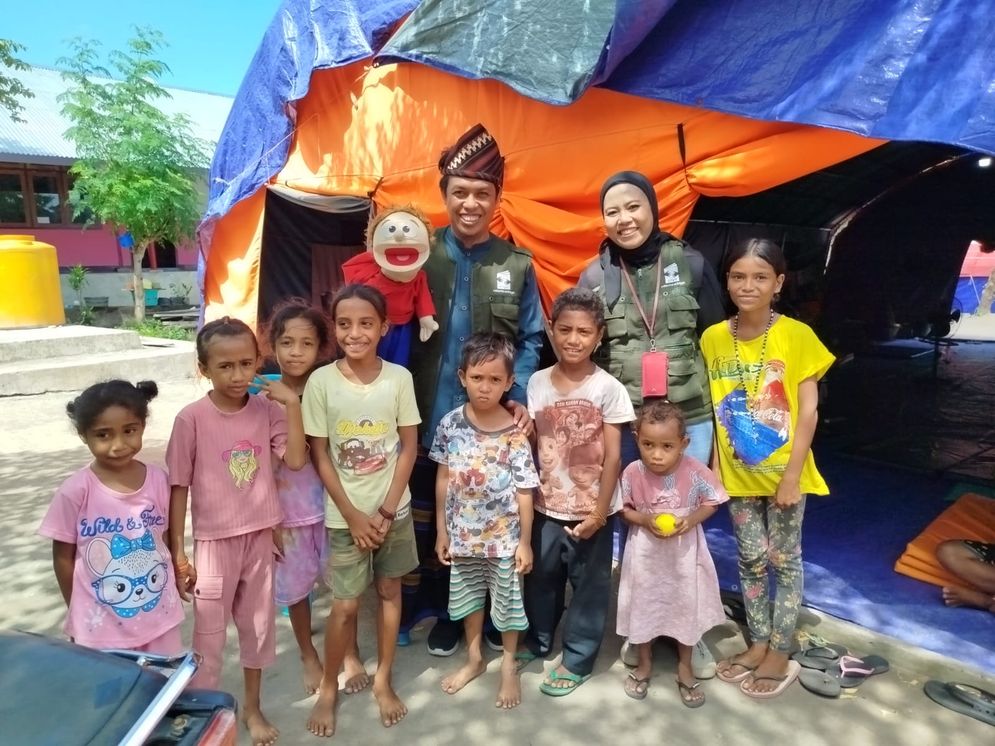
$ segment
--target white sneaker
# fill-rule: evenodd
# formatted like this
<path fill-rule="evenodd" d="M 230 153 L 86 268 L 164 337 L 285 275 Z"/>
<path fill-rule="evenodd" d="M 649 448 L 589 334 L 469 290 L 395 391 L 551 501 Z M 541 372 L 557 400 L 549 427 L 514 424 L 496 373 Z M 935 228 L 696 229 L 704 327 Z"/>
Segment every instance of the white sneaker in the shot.
<path fill-rule="evenodd" d="M 697 679 L 712 679 L 716 674 L 716 662 L 711 652 L 703 640 L 699 640 L 692 649 L 691 664 L 692 662 L 692 672 Z"/>
<path fill-rule="evenodd" d="M 630 667 L 635 667 L 639 664 L 638 654 L 638 650 L 630 644 L 627 638 L 623 643 L 621 650 L 621 659 L 624 665 Z"/>

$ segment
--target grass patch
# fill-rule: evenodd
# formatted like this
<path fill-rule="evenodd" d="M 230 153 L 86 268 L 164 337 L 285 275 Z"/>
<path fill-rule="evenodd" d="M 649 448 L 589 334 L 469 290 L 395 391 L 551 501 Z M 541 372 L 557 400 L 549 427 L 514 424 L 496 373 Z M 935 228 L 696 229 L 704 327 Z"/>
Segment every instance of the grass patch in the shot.
<path fill-rule="evenodd" d="M 179 326 L 165 324 L 160 320 L 153 318 L 147 318 L 140 322 L 132 320 L 124 322 L 120 328 L 136 332 L 141 336 L 152 337 L 176 340 L 190 341 L 194 339 L 193 331 Z"/>

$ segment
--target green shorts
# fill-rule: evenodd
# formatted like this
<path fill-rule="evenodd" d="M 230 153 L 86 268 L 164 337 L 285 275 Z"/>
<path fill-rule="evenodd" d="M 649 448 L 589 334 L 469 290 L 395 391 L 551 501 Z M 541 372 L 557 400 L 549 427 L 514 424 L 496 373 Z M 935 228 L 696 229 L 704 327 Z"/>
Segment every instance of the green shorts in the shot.
<path fill-rule="evenodd" d="M 377 549 L 371 552 L 360 550 L 355 544 L 349 529 L 329 528 L 327 533 L 330 556 L 328 578 L 334 598 L 345 599 L 358 598 L 373 583 L 374 577 L 400 578 L 412 571 L 418 566 L 416 543 L 411 511 L 407 509 L 407 514 L 393 523 L 388 531 L 383 544 Z"/>

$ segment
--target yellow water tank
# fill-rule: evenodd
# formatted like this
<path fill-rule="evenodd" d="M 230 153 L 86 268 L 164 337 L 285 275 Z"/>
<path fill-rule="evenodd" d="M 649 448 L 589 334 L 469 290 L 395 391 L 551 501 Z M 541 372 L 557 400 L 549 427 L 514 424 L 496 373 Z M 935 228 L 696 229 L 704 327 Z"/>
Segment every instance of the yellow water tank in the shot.
<path fill-rule="evenodd" d="M 60 287 L 59 269 L 55 246 L 36 241 L 32 235 L 0 235 L 0 329 L 25 328 L 64 324 L 65 316 Z"/>

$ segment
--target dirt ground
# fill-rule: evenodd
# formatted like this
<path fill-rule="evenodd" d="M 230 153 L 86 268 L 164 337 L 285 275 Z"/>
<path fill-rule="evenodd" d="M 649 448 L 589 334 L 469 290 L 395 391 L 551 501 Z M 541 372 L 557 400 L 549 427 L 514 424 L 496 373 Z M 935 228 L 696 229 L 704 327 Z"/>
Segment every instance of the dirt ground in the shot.
<path fill-rule="evenodd" d="M 495 653 L 485 674 L 454 697 L 441 692 L 439 681 L 460 660 L 429 657 L 423 642 L 430 622 L 414 631 L 412 646 L 399 650 L 394 680 L 410 711 L 406 719 L 391 730 L 379 725 L 375 703 L 369 691 L 341 698 L 335 742 L 349 744 L 484 744 L 500 746 L 579 744 L 735 743 L 741 746 L 794 742 L 815 746 L 826 744 L 917 744 L 990 743 L 995 732 L 990 726 L 934 705 L 921 691 L 927 678 L 965 680 L 995 690 L 994 681 L 955 662 L 807 611 L 802 620 L 804 627 L 861 652 L 885 654 L 892 662 L 892 672 L 874 678 L 836 700 L 822 700 L 795 684 L 776 700 L 754 701 L 716 679 L 704 683 L 707 705 L 694 711 L 682 707 L 674 684 L 675 654 L 665 645 L 657 645 L 655 676 L 645 702 L 628 699 L 621 690 L 626 669 L 619 660 L 620 640 L 613 632 L 606 637 L 594 676 L 571 696 L 554 700 L 537 689 L 543 675 L 558 659 L 530 664 L 522 677 L 524 701 L 516 711 L 498 711 L 493 705 L 498 679 L 498 659 Z M 52 571 L 50 545 L 35 534 L 53 492 L 62 479 L 89 461 L 89 453 L 72 431 L 64 412 L 68 393 L 0 399 L 6 428 L 0 443 L 0 490 L 2 494 L 0 561 L 7 571 L 0 575 L 0 626 L 59 635 L 64 609 Z M 306 732 L 305 723 L 314 698 L 303 694 L 296 648 L 287 617 L 279 617 L 278 662 L 263 675 L 264 708 L 281 731 L 282 744 L 313 744 L 320 741 Z M 173 417 L 182 406 L 203 394 L 203 384 L 190 381 L 163 385 L 146 432 L 143 459 L 161 464 Z M 705 639 L 717 657 L 743 649 L 743 637 L 731 621 L 711 631 Z M 368 594 L 361 618 L 360 649 L 371 672 L 375 664 L 372 599 Z M 223 685 L 238 696 L 242 692 L 236 641 L 230 636 Z M 321 623 L 330 603 L 326 592 L 316 601 L 316 636 L 320 650 Z M 189 611 L 184 633 L 189 641 L 192 623 Z"/>

